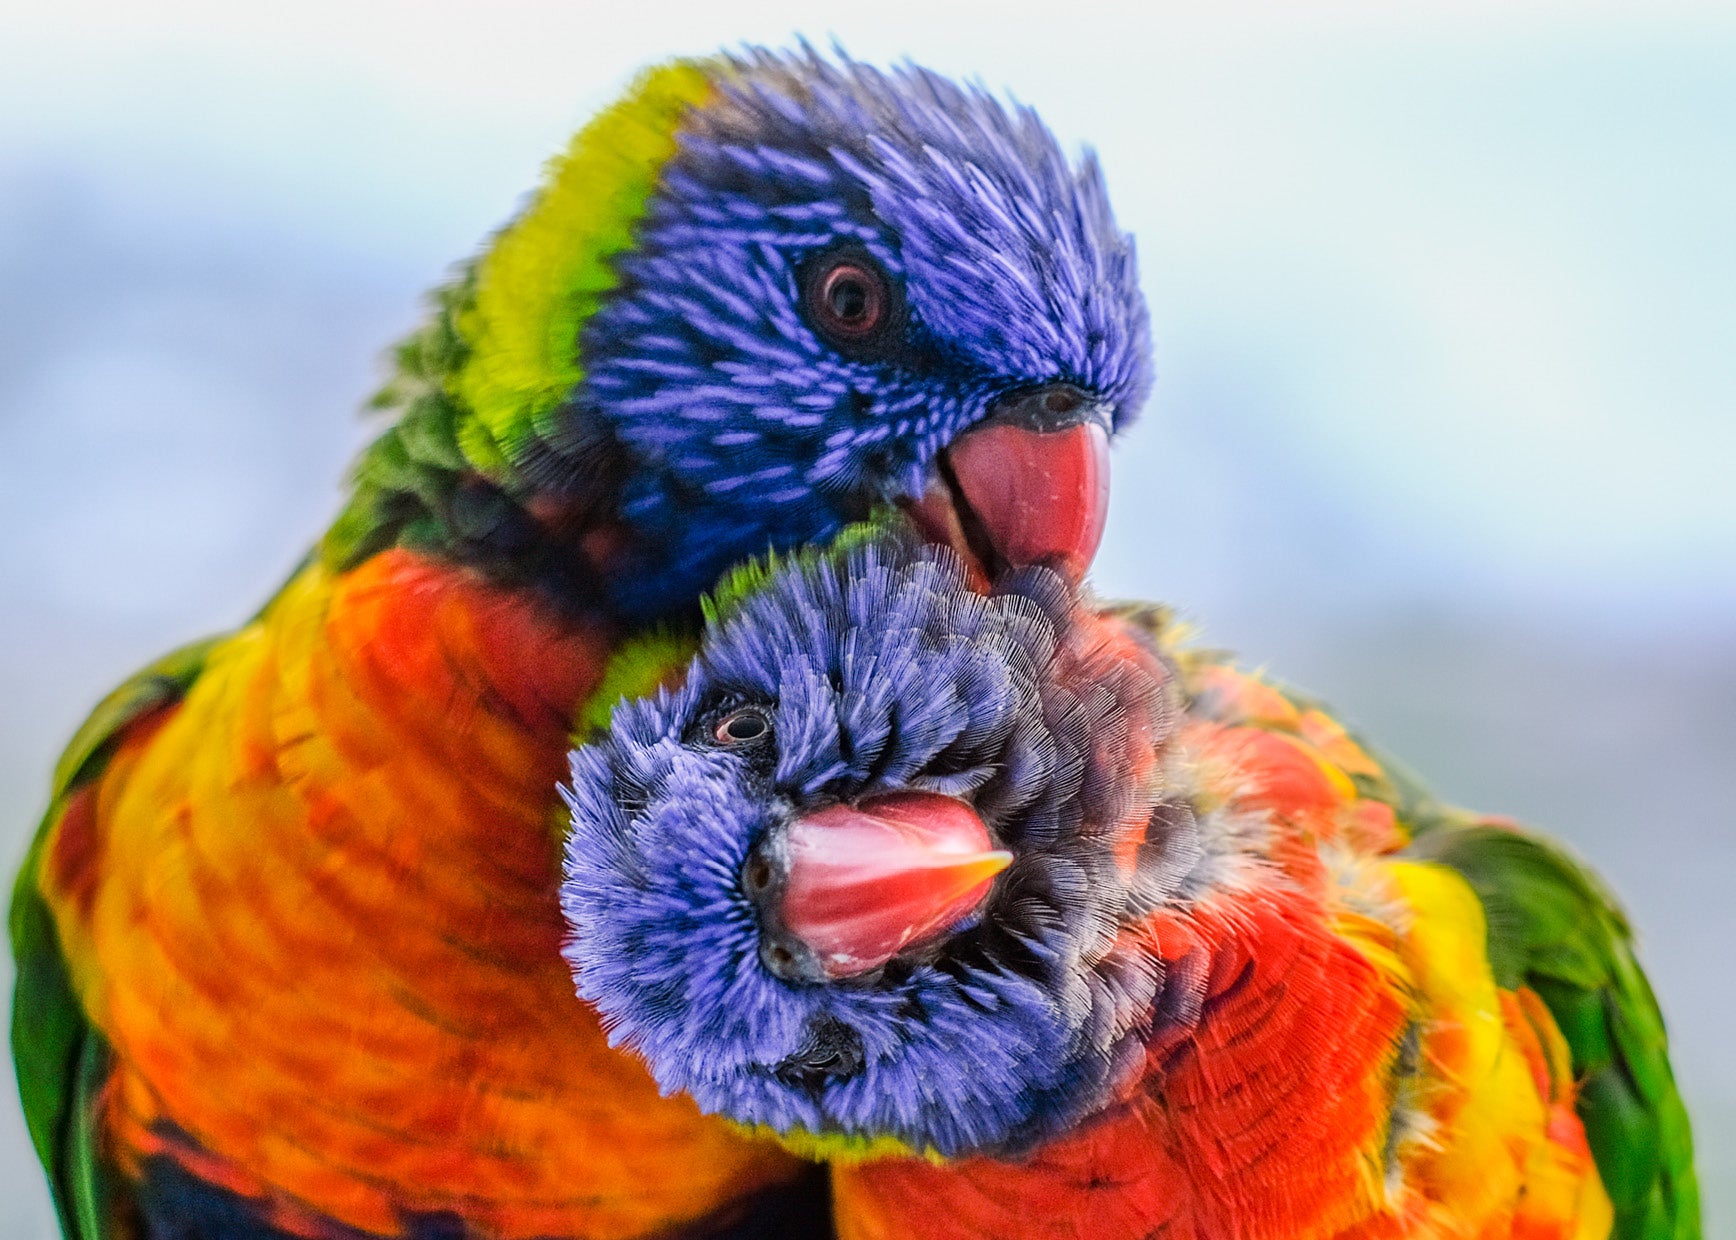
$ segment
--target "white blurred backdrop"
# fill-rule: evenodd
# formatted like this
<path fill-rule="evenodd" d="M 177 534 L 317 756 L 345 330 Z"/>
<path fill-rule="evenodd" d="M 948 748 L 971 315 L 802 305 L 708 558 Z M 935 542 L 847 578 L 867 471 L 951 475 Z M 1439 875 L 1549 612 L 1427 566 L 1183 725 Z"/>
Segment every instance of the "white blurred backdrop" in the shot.
<path fill-rule="evenodd" d="M 1712 1235 L 1736 1227 L 1736 1055 L 1731 1054 L 1736 703 L 1736 11 L 1726 6 L 1270 6 L 874 3 L 825 10 L 811 3 L 652 5 L 523 2 L 61 3 L 0 10 L 0 862 L 21 857 L 59 747 L 97 696 L 157 652 L 247 616 L 333 514 L 382 349 L 418 319 L 420 293 L 509 214 L 548 156 L 644 62 L 729 44 L 837 36 L 859 58 L 912 58 L 1033 102 L 1065 140 L 1099 148 L 1121 220 L 1136 233 L 1155 318 L 1159 382 L 1145 417 L 1121 449 L 1100 587 L 1179 603 L 1214 640 L 1327 697 L 1456 800 L 1525 817 L 1571 840 L 1628 899 L 1676 1039 L 1678 1074 L 1698 1123 Z M 15 1103 L 0 1104 L 0 1236 L 49 1237 L 52 1217 Z"/>

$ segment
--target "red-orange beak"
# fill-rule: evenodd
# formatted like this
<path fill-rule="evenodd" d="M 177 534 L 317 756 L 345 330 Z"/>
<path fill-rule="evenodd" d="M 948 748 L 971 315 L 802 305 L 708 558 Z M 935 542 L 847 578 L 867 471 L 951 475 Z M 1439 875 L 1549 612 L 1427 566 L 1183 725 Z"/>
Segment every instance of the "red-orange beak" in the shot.
<path fill-rule="evenodd" d="M 995 876 L 1012 863 L 1012 853 L 994 848 L 984 823 L 969 805 L 954 798 L 926 792 L 904 792 L 873 799 L 858 806 L 835 805 L 792 821 L 783 838 L 787 868 L 774 918 L 782 932 L 806 948 L 826 978 L 843 978 L 878 968 L 900 952 L 934 940 L 973 912 L 987 895 Z"/>
<path fill-rule="evenodd" d="M 926 538 L 950 545 L 987 580 L 1008 566 L 1048 565 L 1076 584 L 1087 571 L 1101 540 L 1107 516 L 1109 477 L 1107 412 L 1078 387 L 1053 383 L 1001 403 L 982 424 L 964 433 L 941 454 L 934 476 L 922 498 L 906 503 L 907 511 Z"/>

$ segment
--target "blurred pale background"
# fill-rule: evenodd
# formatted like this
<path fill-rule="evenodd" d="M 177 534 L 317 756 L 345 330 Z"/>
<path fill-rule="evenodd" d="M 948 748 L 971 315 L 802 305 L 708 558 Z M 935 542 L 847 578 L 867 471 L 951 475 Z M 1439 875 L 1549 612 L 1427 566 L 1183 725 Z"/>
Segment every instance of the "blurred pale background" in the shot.
<path fill-rule="evenodd" d="M 1679 1074 L 1697 1118 L 1714 1235 L 1736 1227 L 1736 1053 L 1731 1053 L 1736 637 L 1736 10 L 1575 6 L 1282 10 L 872 3 L 825 14 L 811 5 L 361 4 L 314 0 L 273 7 L 164 0 L 151 4 L 0 9 L 0 847 L 7 865 L 24 851 L 59 746 L 99 694 L 156 652 L 247 616 L 333 512 L 381 349 L 417 319 L 418 295 L 510 212 L 548 154 L 642 62 L 731 42 L 838 34 L 859 57 L 911 56 L 1034 102 L 1065 139 L 1099 147 L 1122 220 L 1137 233 L 1156 322 L 1160 384 L 1121 456 L 1101 586 L 1180 603 L 1219 642 L 1328 697 L 1457 800 L 1521 815 L 1560 833 L 1597 862 L 1631 903 L 1676 1039 Z M 14 1103 L 0 1106 L 0 1236 L 47 1237 L 51 1217 Z"/>

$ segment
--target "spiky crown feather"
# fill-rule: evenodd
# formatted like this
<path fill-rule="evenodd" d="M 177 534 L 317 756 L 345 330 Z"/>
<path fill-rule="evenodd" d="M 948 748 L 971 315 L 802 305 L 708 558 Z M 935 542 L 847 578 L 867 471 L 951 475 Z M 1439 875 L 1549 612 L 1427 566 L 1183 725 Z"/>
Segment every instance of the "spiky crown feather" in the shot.
<path fill-rule="evenodd" d="M 1149 387 L 1147 324 L 1130 240 L 1115 227 L 1094 159 L 1073 166 L 1034 114 L 912 66 L 886 72 L 803 48 L 789 55 L 758 51 L 660 67 L 578 134 L 523 212 L 437 296 L 431 322 L 398 350 L 396 375 L 377 402 L 399 416 L 361 460 L 352 501 L 326 541 L 326 556 L 341 566 L 397 542 L 436 548 L 502 572 L 548 577 L 564 596 L 644 619 L 689 602 L 729 564 L 764 550 L 823 540 L 882 501 L 918 491 L 933 455 L 1010 390 L 1059 379 L 1078 384 L 1130 420 Z M 799 280 L 804 262 L 839 247 L 860 247 L 896 282 L 900 329 L 872 349 L 844 349 L 818 335 L 802 313 Z M 629 548 L 605 580 L 593 580 L 572 546 L 549 546 L 550 511 L 566 528 L 608 518 Z"/>
<path fill-rule="evenodd" d="M 806 556 L 750 584 L 714 621 L 680 688 L 619 706 L 606 736 L 574 754 L 563 905 L 573 930 L 566 952 L 583 995 L 597 1005 L 615 1042 L 639 1049 L 664 1089 L 689 1092 L 703 1108 L 829 1147 L 886 1138 L 939 1153 L 1027 1148 L 1093 1109 L 1140 1055 L 1140 1036 L 1161 1007 L 1162 968 L 1147 954 L 1117 949 L 1115 933 L 1127 912 L 1170 892 L 1193 858 L 1190 821 L 1155 816 L 1172 705 L 1162 668 L 1125 630 L 1102 624 L 1052 573 L 1021 572 L 988 597 L 972 591 L 949 551 L 876 540 L 842 555 Z M 741 873 L 747 856 L 773 822 L 826 804 L 912 788 L 966 798 L 1015 859 L 976 921 L 932 948 L 899 957 L 870 977 L 825 986 L 781 980 L 760 962 L 760 928 Z M 745 703 L 767 712 L 776 742 L 755 759 L 707 743 L 710 720 Z"/>

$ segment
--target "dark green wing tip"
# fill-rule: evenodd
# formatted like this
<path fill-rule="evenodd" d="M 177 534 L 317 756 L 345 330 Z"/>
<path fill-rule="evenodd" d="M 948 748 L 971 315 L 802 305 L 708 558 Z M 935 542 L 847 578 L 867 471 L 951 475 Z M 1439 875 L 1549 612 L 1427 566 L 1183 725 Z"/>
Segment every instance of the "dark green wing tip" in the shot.
<path fill-rule="evenodd" d="M 94 1119 L 98 1095 L 108 1075 L 109 1055 L 106 1043 L 85 1018 L 72 988 L 49 910 L 33 885 L 26 892 L 21 882 L 11 910 L 13 945 L 19 964 L 14 994 L 11 1036 L 20 1097 L 33 1144 L 47 1177 L 64 1236 L 71 1240 L 104 1240 L 120 1234 L 115 1223 L 116 1195 L 111 1172 L 98 1154 Z"/>
<path fill-rule="evenodd" d="M 130 724 L 180 699 L 199 674 L 217 637 L 181 648 L 136 674 L 98 704 L 73 737 L 54 771 L 51 802 L 14 885 L 7 926 L 17 967 L 10 1034 L 21 1102 L 34 1146 L 47 1174 L 65 1235 L 74 1240 L 103 1240 L 116 1233 L 111 1179 L 94 1146 L 94 1100 L 108 1072 L 108 1049 L 101 1036 L 87 1020 L 73 988 L 52 913 L 38 888 L 38 865 L 50 827 L 62 814 L 68 794 L 98 777 Z"/>
<path fill-rule="evenodd" d="M 1701 1219 L 1690 1122 L 1670 1068 L 1665 1020 L 1634 952 L 1631 924 L 1599 877 L 1560 845 L 1516 829 L 1441 813 L 1420 830 L 1409 854 L 1449 866 L 1466 878 L 1483 903 L 1488 926 L 1488 954 L 1498 983 L 1508 989 L 1527 985 L 1543 999 L 1567 1040 L 1580 1090 L 1578 1107 L 1592 1152 L 1617 1215 L 1616 1240 L 1699 1240 Z"/>

